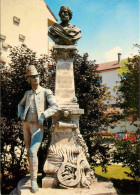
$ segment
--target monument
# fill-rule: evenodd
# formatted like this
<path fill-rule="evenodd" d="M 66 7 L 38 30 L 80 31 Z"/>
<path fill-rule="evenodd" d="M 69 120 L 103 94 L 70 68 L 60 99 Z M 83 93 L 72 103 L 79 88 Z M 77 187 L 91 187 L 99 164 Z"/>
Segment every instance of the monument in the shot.
<path fill-rule="evenodd" d="M 81 33 L 80 29 L 75 26 L 73 26 L 68 22 L 72 17 L 72 12 L 69 7 L 63 5 L 60 9 L 59 15 L 62 22 L 59 24 L 54 24 L 50 29 L 48 35 L 53 39 L 56 44 L 53 49 L 53 54 L 55 59 L 57 63 L 56 68 L 55 91 L 55 96 L 58 102 L 59 106 L 60 112 L 52 117 L 53 121 L 51 132 L 52 134 L 52 138 L 48 153 L 47 159 L 44 166 L 44 172 L 46 173 L 46 177 L 42 181 L 42 187 L 56 187 L 58 186 L 62 188 L 81 187 L 90 188 L 93 178 L 95 179 L 93 172 L 87 160 L 88 150 L 85 143 L 79 130 L 79 119 L 80 115 L 84 114 L 84 110 L 79 108 L 75 94 L 75 89 L 73 67 L 73 63 L 74 57 L 77 51 L 75 44 L 81 37 Z"/>
<path fill-rule="evenodd" d="M 55 91 L 55 97 L 58 103 L 59 111 L 57 106 L 57 112 L 53 112 L 52 116 L 51 137 L 51 142 L 48 150 L 47 157 L 46 161 L 43 168 L 46 175 L 42 180 L 42 186 L 36 194 L 50 194 L 67 195 L 76 194 L 85 195 L 89 194 L 94 195 L 104 194 L 109 195 L 117 195 L 116 191 L 113 187 L 112 183 L 104 182 L 97 182 L 93 171 L 90 166 L 88 162 L 88 149 L 79 129 L 79 119 L 82 114 L 84 114 L 84 110 L 79 108 L 75 94 L 75 89 L 73 67 L 73 63 L 74 57 L 77 51 L 76 43 L 81 37 L 81 30 L 75 26 L 70 24 L 69 22 L 72 17 L 72 12 L 70 8 L 66 6 L 62 6 L 59 11 L 59 15 L 62 22 L 59 24 L 54 24 L 49 30 L 48 34 L 52 39 L 55 43 L 53 50 L 53 54 L 56 61 L 56 68 Z M 29 189 L 28 178 L 26 177 L 18 183 L 18 194 L 26 195 L 29 194 Z"/>

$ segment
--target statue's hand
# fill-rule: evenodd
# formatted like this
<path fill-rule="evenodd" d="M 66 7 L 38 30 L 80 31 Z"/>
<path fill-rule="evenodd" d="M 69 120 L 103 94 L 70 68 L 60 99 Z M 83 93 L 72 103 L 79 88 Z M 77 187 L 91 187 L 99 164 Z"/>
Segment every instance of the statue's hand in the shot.
<path fill-rule="evenodd" d="M 39 126 L 42 127 L 43 125 L 43 123 L 45 119 L 44 113 L 43 115 L 42 113 L 39 119 Z"/>

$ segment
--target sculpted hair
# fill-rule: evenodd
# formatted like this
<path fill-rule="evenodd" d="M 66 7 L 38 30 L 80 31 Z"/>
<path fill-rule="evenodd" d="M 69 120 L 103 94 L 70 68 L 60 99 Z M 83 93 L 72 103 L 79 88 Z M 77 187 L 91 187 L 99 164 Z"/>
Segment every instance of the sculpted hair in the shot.
<path fill-rule="evenodd" d="M 61 17 L 61 13 L 64 9 L 65 7 L 67 10 L 71 21 L 72 16 L 72 12 L 70 8 L 67 6 L 61 6 L 59 13 L 60 18 Z"/>

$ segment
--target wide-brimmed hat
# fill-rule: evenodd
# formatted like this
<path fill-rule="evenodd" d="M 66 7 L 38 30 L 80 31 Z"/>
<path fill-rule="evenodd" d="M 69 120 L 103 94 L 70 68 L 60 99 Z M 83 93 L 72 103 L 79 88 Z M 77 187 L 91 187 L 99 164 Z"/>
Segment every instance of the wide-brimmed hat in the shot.
<path fill-rule="evenodd" d="M 36 67 L 34 65 L 30 65 L 26 67 L 26 77 L 35 76 L 40 74 L 38 73 Z"/>

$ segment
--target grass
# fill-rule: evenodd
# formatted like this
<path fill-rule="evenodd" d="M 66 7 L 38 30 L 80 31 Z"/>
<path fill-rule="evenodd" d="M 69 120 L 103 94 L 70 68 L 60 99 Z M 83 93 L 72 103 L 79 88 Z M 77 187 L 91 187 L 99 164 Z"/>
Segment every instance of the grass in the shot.
<path fill-rule="evenodd" d="M 107 168 L 108 172 L 104 173 L 106 172 L 102 172 L 102 170 L 101 166 L 97 167 L 95 167 L 95 173 L 99 175 L 108 179 L 112 179 L 110 178 L 117 179 L 122 179 L 133 180 L 133 178 L 126 176 L 128 175 L 124 173 L 126 172 L 130 173 L 130 171 L 129 167 L 125 166 L 127 167 L 123 167 L 120 165 L 109 165 L 111 166 L 107 166 Z"/>
<path fill-rule="evenodd" d="M 136 194 L 139 195 L 140 193 L 140 181 L 137 181 L 132 178 L 127 176 L 128 175 L 124 173 L 126 172 L 130 172 L 130 171 L 129 167 L 123 167 L 120 165 L 109 165 L 111 166 L 107 166 L 108 172 L 102 172 L 102 170 L 101 166 L 97 167 L 95 167 L 95 174 L 99 182 L 102 181 L 106 181 L 110 180 L 113 184 L 116 190 L 117 190 L 117 194 L 121 195 L 125 194 L 128 195 L 132 195 Z"/>

